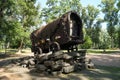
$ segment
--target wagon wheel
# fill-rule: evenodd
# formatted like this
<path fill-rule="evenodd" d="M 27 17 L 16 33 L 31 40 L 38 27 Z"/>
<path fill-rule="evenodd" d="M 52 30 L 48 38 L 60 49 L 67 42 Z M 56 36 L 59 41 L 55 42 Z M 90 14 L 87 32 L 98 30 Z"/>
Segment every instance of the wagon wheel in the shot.
<path fill-rule="evenodd" d="M 38 60 L 41 53 L 42 55 L 42 49 L 38 47 L 37 47 L 34 54 L 34 61 L 36 65 L 38 62 Z"/>
<path fill-rule="evenodd" d="M 75 50 L 78 51 L 78 47 L 79 46 L 75 45 Z"/>
<path fill-rule="evenodd" d="M 40 47 L 38 50 L 39 55 L 40 54 L 42 54 L 42 49 Z"/>
<path fill-rule="evenodd" d="M 51 44 L 51 49 L 53 53 L 60 50 L 60 46 L 58 42 L 55 42 Z"/>
<path fill-rule="evenodd" d="M 35 52 L 34 55 L 35 56 L 39 56 L 37 55 L 42 54 L 42 49 L 38 47 L 37 47 Z"/>

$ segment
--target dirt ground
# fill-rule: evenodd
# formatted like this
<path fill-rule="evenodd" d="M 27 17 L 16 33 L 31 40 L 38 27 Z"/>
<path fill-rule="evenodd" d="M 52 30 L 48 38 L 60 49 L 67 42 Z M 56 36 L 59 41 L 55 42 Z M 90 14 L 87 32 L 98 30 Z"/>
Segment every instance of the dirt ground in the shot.
<path fill-rule="evenodd" d="M 111 76 L 105 76 L 103 73 L 103 76 L 101 76 L 104 71 L 100 70 L 99 67 L 94 68 L 96 69 L 90 70 L 85 70 L 75 73 L 71 73 L 66 75 L 62 74 L 61 74 L 57 76 L 44 75 L 39 73 L 39 74 L 33 71 L 31 72 L 29 69 L 21 67 L 22 66 L 17 66 L 12 64 L 11 65 L 9 61 L 12 59 L 19 58 L 20 56 L 15 56 L 17 57 L 11 56 L 13 57 L 1 58 L 0 56 L 0 80 L 94 80 L 90 78 L 88 74 L 91 74 L 92 77 L 95 77 L 95 80 L 97 79 L 98 80 L 115 80 L 120 79 L 120 77 L 117 77 L 111 78 Z M 86 56 L 86 57 L 90 58 L 95 65 L 107 66 L 120 67 L 120 53 L 116 54 L 90 54 Z M 32 54 L 23 54 L 22 56 L 21 54 L 21 57 L 30 55 Z M 117 72 L 120 73 L 120 70 Z"/>
<path fill-rule="evenodd" d="M 88 59 L 89 57 L 95 65 L 109 66 L 118 67 L 120 67 L 120 53 L 117 53 L 113 54 L 91 54 L 87 55 Z"/>

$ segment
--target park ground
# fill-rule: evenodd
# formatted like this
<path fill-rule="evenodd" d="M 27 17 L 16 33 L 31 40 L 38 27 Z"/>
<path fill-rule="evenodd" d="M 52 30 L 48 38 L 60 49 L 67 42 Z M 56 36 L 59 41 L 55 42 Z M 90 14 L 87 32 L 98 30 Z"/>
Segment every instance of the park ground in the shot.
<path fill-rule="evenodd" d="M 66 74 L 61 74 L 57 76 L 54 76 L 39 74 L 35 72 L 30 72 L 30 70 L 26 68 L 24 68 L 20 66 L 13 65 L 9 63 L 11 59 L 19 58 L 20 57 L 29 56 L 33 55 L 30 50 L 27 50 L 23 51 L 23 53 L 14 54 L 10 55 L 5 55 L 1 53 L 0 54 L 0 80 L 119 80 L 120 78 L 120 52 L 118 49 L 117 51 L 115 50 L 110 51 L 110 50 L 105 53 L 100 52 L 102 51 L 98 51 L 96 52 L 95 50 L 91 51 L 91 50 L 87 52 L 87 53 L 86 57 L 91 59 L 95 66 L 95 68 L 93 69 L 86 69 L 81 71 L 75 72 L 68 74 L 64 75 Z"/>

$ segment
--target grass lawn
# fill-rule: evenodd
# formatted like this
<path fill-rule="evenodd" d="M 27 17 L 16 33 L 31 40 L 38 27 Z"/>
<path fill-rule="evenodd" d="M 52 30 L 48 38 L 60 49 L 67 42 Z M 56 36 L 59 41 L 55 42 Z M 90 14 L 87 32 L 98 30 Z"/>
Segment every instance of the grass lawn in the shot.
<path fill-rule="evenodd" d="M 6 53 L 9 54 L 15 54 L 17 51 L 18 53 L 18 49 L 6 49 Z M 26 53 L 31 52 L 31 49 L 22 49 L 21 53 Z M 4 49 L 0 49 L 0 53 L 5 53 L 5 50 Z"/>
<path fill-rule="evenodd" d="M 120 49 L 118 50 L 119 49 L 115 50 L 106 49 L 104 53 L 103 49 L 87 49 L 87 53 L 90 54 L 96 54 L 94 53 L 103 54 L 101 53 L 105 54 L 103 53 L 107 54 L 116 53 L 120 53 Z M 13 54 L 17 52 L 19 50 L 17 49 L 8 49 L 7 48 L 6 53 Z M 22 53 L 27 53 L 31 52 L 31 49 L 22 49 Z M 5 50 L 4 49 L 0 49 L 0 53 L 5 53 Z M 65 50 L 62 51 L 67 52 Z M 81 49 L 80 48 L 80 50 L 81 50 Z"/>
<path fill-rule="evenodd" d="M 17 51 L 17 49 L 6 49 L 6 52 L 5 49 L 1 49 L 0 52 L 1 53 L 11 54 L 15 54 Z"/>
<path fill-rule="evenodd" d="M 104 50 L 100 49 L 89 49 L 88 48 L 87 53 L 91 53 L 95 54 L 93 53 L 103 54 L 101 53 L 105 54 L 109 54 L 116 53 L 120 53 L 120 50 L 114 50 L 106 49 L 104 53 Z"/>

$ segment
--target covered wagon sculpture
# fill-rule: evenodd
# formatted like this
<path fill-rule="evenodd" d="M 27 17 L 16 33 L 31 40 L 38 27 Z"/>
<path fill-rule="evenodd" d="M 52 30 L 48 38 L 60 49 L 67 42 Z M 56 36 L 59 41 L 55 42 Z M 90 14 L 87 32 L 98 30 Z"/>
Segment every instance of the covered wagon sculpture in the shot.
<path fill-rule="evenodd" d="M 80 17 L 76 12 L 72 11 L 70 11 L 63 15 L 59 18 L 50 23 L 43 27 L 34 31 L 31 35 L 32 47 L 32 52 L 37 53 L 46 53 L 50 51 L 61 50 L 59 49 L 64 50 L 74 50 L 74 49 L 78 50 L 77 47 L 77 45 L 83 43 L 83 36 L 82 25 L 82 21 Z"/>
<path fill-rule="evenodd" d="M 71 11 L 64 14 L 59 18 L 50 23 L 43 27 L 32 32 L 30 36 L 32 44 L 32 48 L 31 49 L 33 53 L 34 51 L 34 63 L 35 61 L 34 67 L 35 67 L 37 71 L 44 72 L 52 73 L 52 74 L 60 72 L 64 73 L 68 73 L 73 71 L 80 70 L 86 67 L 87 65 L 87 68 L 89 63 L 90 65 L 90 63 L 87 59 L 87 62 L 85 56 L 86 51 L 84 50 L 78 50 L 77 46 L 78 44 L 82 44 L 84 42 L 83 37 L 82 25 L 82 21 L 80 17 L 76 12 L 72 11 Z M 30 62 L 29 62 L 28 66 L 29 67 L 32 65 L 29 65 L 29 64 L 33 64 Z M 61 51 L 63 50 L 67 50 L 67 52 Z"/>

